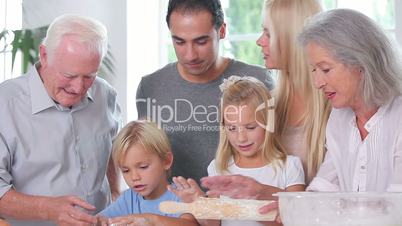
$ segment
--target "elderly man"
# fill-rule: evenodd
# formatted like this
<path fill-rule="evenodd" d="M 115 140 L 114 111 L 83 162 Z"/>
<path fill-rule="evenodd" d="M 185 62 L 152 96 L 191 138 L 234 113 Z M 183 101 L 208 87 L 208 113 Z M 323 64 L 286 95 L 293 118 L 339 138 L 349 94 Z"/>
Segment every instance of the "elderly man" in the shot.
<path fill-rule="evenodd" d="M 107 32 L 105 27 L 94 19 L 70 15 L 65 15 L 58 18 L 50 25 L 45 39 L 40 47 L 40 60 L 27 75 L 0 83 L 0 166 L 0 214 L 13 225 L 93 225 L 97 219 L 92 215 L 105 207 L 110 201 L 110 184 L 117 185 L 115 179 L 108 181 L 106 174 L 112 143 L 112 137 L 117 133 L 120 122 L 120 111 L 116 99 L 116 92 L 103 80 L 96 76 L 107 48 Z"/>

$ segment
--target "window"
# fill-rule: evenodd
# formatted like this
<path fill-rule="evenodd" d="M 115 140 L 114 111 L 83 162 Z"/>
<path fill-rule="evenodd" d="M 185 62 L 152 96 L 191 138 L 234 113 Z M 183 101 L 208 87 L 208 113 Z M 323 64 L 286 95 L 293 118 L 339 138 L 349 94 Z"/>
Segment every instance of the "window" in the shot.
<path fill-rule="evenodd" d="M 21 29 L 22 25 L 22 5 L 21 0 L 0 0 L 0 24 L 1 32 L 9 31 L 1 40 L 0 43 L 0 82 L 1 82 L 7 79 L 19 76 L 21 73 L 21 64 L 20 55 L 21 54 L 17 53 L 14 64 L 13 71 L 11 65 L 11 46 L 9 45 L 13 39 L 13 34 L 11 30 Z"/>
<path fill-rule="evenodd" d="M 246 0 L 226 0 L 227 4 L 223 5 L 225 13 L 225 17 L 227 25 L 227 37 L 222 44 L 223 44 L 223 55 L 233 57 L 252 64 L 264 65 L 260 47 L 256 45 L 256 41 L 260 35 L 262 30 L 262 12 L 264 0 L 256 0 L 252 1 Z"/>
<path fill-rule="evenodd" d="M 221 44 L 221 53 L 225 56 L 233 57 L 252 64 L 264 65 L 260 48 L 256 45 L 256 41 L 260 35 L 262 30 L 261 25 L 262 19 L 261 14 L 263 7 L 264 0 L 221 0 L 222 6 L 225 12 L 225 20 L 227 24 L 227 35 Z M 402 24 L 398 24 L 397 16 L 402 17 L 402 1 L 396 0 L 356 0 L 352 1 L 348 0 L 321 0 L 324 10 L 339 8 L 349 8 L 357 10 L 365 14 L 373 19 L 382 26 L 392 39 L 399 40 L 399 44 L 402 45 L 402 30 Z M 166 37 L 167 53 L 163 53 L 169 62 L 175 61 L 176 57 L 174 51 L 169 35 L 165 35 Z M 166 6 L 168 1 L 165 0 Z M 162 26 L 166 26 L 164 22 Z"/>
<path fill-rule="evenodd" d="M 401 15 L 402 11 L 401 7 L 396 7 L 397 1 L 399 0 L 356 0 L 352 1 L 346 0 L 323 0 L 322 2 L 325 10 L 337 8 L 347 8 L 356 10 L 361 12 L 371 18 L 379 24 L 384 29 L 391 39 L 395 40 L 397 39 L 396 24 L 396 14 L 400 13 Z"/>
<path fill-rule="evenodd" d="M 345 8 L 353 9 L 361 12 L 373 19 L 378 23 L 385 29 L 395 31 L 395 11 L 394 0 L 356 0 L 352 1 L 346 0 L 324 0 L 323 5 L 324 9 Z"/>
<path fill-rule="evenodd" d="M 225 14 L 225 21 L 227 25 L 227 34 L 225 39 L 221 43 L 220 50 L 222 55 L 248 62 L 248 63 L 264 65 L 260 48 L 256 45 L 256 41 L 258 38 L 262 29 L 261 26 L 261 13 L 264 0 L 220 0 Z M 176 60 L 176 56 L 174 50 L 169 34 L 167 34 L 165 40 L 168 47 L 166 55 L 168 59 L 168 62 L 172 62 Z M 167 0 L 165 0 L 165 4 L 167 9 Z M 163 13 L 166 15 L 166 9 Z M 163 23 L 164 26 L 167 23 Z"/>

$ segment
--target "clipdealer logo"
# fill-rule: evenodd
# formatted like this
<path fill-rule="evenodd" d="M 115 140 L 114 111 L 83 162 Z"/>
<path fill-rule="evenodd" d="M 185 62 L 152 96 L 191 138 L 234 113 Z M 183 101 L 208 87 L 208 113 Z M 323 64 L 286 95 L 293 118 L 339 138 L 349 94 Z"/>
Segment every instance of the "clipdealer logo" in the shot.
<path fill-rule="evenodd" d="M 189 100 L 185 99 L 175 99 L 173 106 L 166 104 L 162 105 L 157 103 L 156 99 L 147 98 L 145 99 L 138 99 L 136 104 L 141 103 L 146 104 L 145 108 L 147 113 L 146 116 L 147 118 L 156 119 L 162 123 L 168 123 L 173 121 L 175 123 L 184 123 L 188 122 L 192 120 L 198 123 L 214 123 L 218 122 L 219 114 L 219 110 L 217 106 L 213 105 L 203 106 L 205 105 L 193 105 Z M 182 112 L 187 112 L 187 115 L 186 115 Z"/>
<path fill-rule="evenodd" d="M 207 130 L 208 131 L 219 131 L 219 108 L 215 105 L 193 105 L 193 103 L 186 99 L 175 99 L 172 104 L 159 104 L 156 99 L 150 98 L 144 99 L 137 99 L 137 105 L 142 105 L 141 108 L 146 111 L 145 117 L 153 121 L 166 131 L 180 131 L 185 132 L 190 130 L 195 131 Z M 274 132 L 274 99 L 272 98 L 266 103 L 259 104 L 255 110 L 254 114 L 258 125 L 270 132 Z M 257 113 L 265 109 L 267 109 L 268 124 L 258 121 Z M 244 106 L 238 106 L 232 105 L 225 108 L 236 109 L 237 112 L 224 112 L 231 114 L 236 114 L 240 115 Z M 209 125 L 213 125 L 211 129 Z M 190 123 L 192 123 L 198 124 L 196 125 Z"/>
<path fill-rule="evenodd" d="M 274 98 L 270 98 L 266 103 L 263 103 L 259 105 L 254 109 L 253 108 L 255 121 L 257 125 L 263 128 L 267 131 L 270 132 L 274 132 L 275 122 Z M 242 115 L 246 114 L 250 114 L 248 113 L 243 113 L 244 110 L 249 108 L 249 106 L 245 105 L 228 105 L 224 107 L 225 120 L 225 124 L 232 124 L 240 127 L 244 126 L 242 120 Z M 261 112 L 263 113 L 261 114 L 266 114 L 267 123 L 261 121 L 259 116 L 257 115 Z M 229 118 L 227 117 L 231 115 L 236 117 L 231 117 Z"/>
<path fill-rule="evenodd" d="M 271 97 L 268 101 L 267 103 L 263 103 L 259 105 L 256 109 L 254 113 L 256 120 L 257 124 L 262 127 L 269 132 L 273 133 L 275 129 L 275 112 L 274 105 L 275 107 L 275 102 L 273 97 Z M 257 112 L 264 110 L 264 109 L 268 109 L 267 112 L 267 118 L 268 122 L 265 124 L 262 122 L 260 122 L 258 121 Z"/>

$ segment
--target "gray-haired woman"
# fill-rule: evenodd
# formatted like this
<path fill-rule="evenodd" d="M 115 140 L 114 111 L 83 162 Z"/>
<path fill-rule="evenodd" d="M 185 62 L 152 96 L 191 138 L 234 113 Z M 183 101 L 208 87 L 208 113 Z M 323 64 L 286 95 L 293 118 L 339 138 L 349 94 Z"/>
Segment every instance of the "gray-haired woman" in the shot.
<path fill-rule="evenodd" d="M 328 191 L 402 191 L 402 99 L 401 95 L 402 85 L 402 70 L 399 59 L 384 32 L 368 17 L 354 10 L 342 9 L 335 9 L 314 16 L 306 25 L 299 38 L 306 51 L 307 57 L 312 69 L 315 86 L 323 91 L 332 104 L 333 108 L 326 128 L 327 152 L 325 159 L 316 176 L 311 183 L 307 190 Z"/>

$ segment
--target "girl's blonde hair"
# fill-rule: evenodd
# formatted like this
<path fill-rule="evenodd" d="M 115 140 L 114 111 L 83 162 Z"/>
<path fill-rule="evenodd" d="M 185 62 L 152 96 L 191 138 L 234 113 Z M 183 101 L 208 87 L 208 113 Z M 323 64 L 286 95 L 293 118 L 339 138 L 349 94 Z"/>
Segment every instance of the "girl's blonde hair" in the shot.
<path fill-rule="evenodd" d="M 116 166 L 121 167 L 126 154 L 131 146 L 137 144 L 141 144 L 147 152 L 149 151 L 157 155 L 163 160 L 168 160 L 171 150 L 169 141 L 164 131 L 157 127 L 155 123 L 145 120 L 138 120 L 130 122 L 119 132 L 117 136 L 113 142 L 113 151 L 112 155 Z"/>
<path fill-rule="evenodd" d="M 229 106 L 235 106 L 246 105 L 252 109 L 255 109 L 256 121 L 258 125 L 266 128 L 264 141 L 261 148 L 263 159 L 267 164 L 272 163 L 276 166 L 281 166 L 286 160 L 286 155 L 276 133 L 272 133 L 267 130 L 269 127 L 269 121 L 274 120 L 274 118 L 268 118 L 273 114 L 270 114 L 272 103 L 272 98 L 265 84 L 253 77 L 247 77 L 232 76 L 220 86 L 222 91 L 220 119 L 220 139 L 215 159 L 218 172 L 223 173 L 228 169 L 230 158 L 237 155 L 237 153 L 229 142 L 225 129 L 225 119 L 224 121 L 225 108 Z"/>
<path fill-rule="evenodd" d="M 277 132 L 279 136 L 283 136 L 288 124 L 291 113 L 289 107 L 295 100 L 296 95 L 303 97 L 305 102 L 305 109 L 304 113 L 300 118 L 302 125 L 306 127 L 307 133 L 307 145 L 308 150 L 307 163 L 307 170 L 306 175 L 310 178 L 315 175 L 324 158 L 325 150 L 325 129 L 331 108 L 329 103 L 325 98 L 323 93 L 314 87 L 310 70 L 302 46 L 298 45 L 297 37 L 301 32 L 303 28 L 305 19 L 315 14 L 319 13 L 322 9 L 319 2 L 315 0 L 265 0 L 265 17 L 270 28 L 271 44 L 270 42 L 271 53 L 277 60 L 280 69 L 276 97 L 277 102 L 276 115 Z M 285 26 L 282 21 L 287 21 Z"/>

